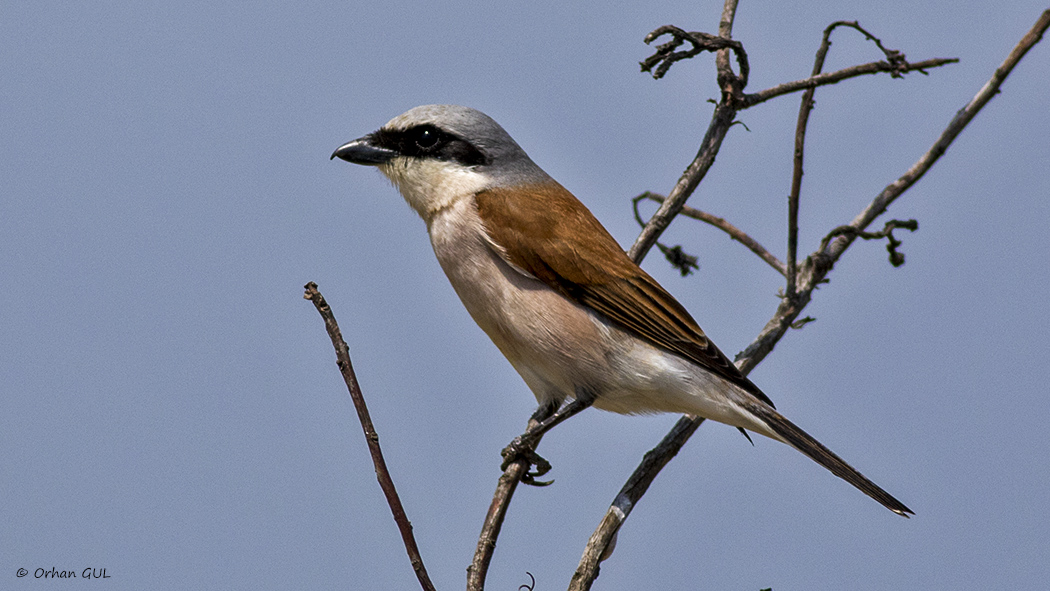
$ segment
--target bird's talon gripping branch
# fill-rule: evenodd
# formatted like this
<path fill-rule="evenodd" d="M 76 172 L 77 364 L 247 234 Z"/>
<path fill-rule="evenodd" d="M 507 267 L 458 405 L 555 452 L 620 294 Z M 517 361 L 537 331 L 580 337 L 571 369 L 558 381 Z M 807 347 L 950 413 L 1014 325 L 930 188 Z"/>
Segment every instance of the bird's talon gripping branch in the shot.
<path fill-rule="evenodd" d="M 513 463 L 520 461 L 528 462 L 529 467 L 521 477 L 521 482 L 528 485 L 537 486 L 548 486 L 554 481 L 540 481 L 535 479 L 548 473 L 552 468 L 550 463 L 536 452 L 520 435 L 514 439 L 508 446 L 501 451 L 503 459 L 500 469 L 505 472 Z"/>

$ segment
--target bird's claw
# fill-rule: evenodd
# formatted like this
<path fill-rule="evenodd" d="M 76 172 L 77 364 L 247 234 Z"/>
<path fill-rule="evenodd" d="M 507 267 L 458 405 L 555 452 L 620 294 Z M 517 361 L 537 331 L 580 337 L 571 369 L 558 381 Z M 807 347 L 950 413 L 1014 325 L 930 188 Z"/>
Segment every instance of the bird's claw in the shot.
<path fill-rule="evenodd" d="M 549 486 L 554 480 L 546 481 L 535 480 L 550 471 L 552 467 L 550 463 L 533 450 L 531 446 L 518 436 L 501 452 L 503 459 L 501 470 L 506 471 L 513 463 L 521 461 L 527 463 L 527 468 L 519 480 L 524 484 L 534 486 Z"/>

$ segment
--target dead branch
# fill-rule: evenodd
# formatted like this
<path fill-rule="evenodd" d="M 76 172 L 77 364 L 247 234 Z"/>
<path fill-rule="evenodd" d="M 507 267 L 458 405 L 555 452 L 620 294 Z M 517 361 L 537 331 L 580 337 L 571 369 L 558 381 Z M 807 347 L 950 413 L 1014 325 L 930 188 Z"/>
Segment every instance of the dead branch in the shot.
<path fill-rule="evenodd" d="M 701 32 L 687 32 L 672 25 L 665 25 L 649 33 L 643 41 L 647 44 L 668 33 L 673 38 L 667 43 L 657 46 L 655 54 L 640 62 L 641 71 L 651 73 L 654 79 L 661 79 L 675 62 L 694 57 L 705 51 L 714 52 L 725 49 L 731 49 L 736 55 L 740 72 L 741 87 L 746 86 L 749 70 L 749 64 L 746 52 L 740 42 L 730 39 Z M 693 45 L 691 49 L 684 51 L 674 51 L 686 41 Z"/>
<path fill-rule="evenodd" d="M 521 459 L 512 463 L 499 478 L 496 490 L 485 519 L 473 560 L 467 570 L 468 578 L 467 587 L 468 591 L 482 591 L 498 538 L 511 500 L 518 484 L 529 470 L 531 464 L 525 459 Z"/>
<path fill-rule="evenodd" d="M 803 168 L 805 137 L 809 116 L 815 104 L 813 98 L 817 87 L 813 86 L 806 89 L 801 100 L 795 133 L 792 181 L 788 201 L 787 283 L 785 290 L 786 297 L 791 298 L 796 293 L 797 270 L 798 215 Z M 854 21 L 837 21 L 825 28 L 814 62 L 811 77 L 816 77 L 821 73 L 826 56 L 831 44 L 831 34 L 837 27 L 850 27 L 864 34 L 867 39 L 873 41 L 884 54 L 887 59 L 886 63 L 890 68 L 891 77 L 901 78 L 908 65 L 903 52 L 887 49 L 881 41 Z"/>
<path fill-rule="evenodd" d="M 902 266 L 905 261 L 905 255 L 896 249 L 903 243 L 894 237 L 893 230 L 898 228 L 913 231 L 918 230 L 918 222 L 913 219 L 908 221 L 893 220 L 887 221 L 882 231 L 874 232 L 868 232 L 860 230 L 850 225 L 839 226 L 830 231 L 821 241 L 817 253 L 823 253 L 832 239 L 838 236 L 850 236 L 866 240 L 870 240 L 886 238 L 888 240 L 887 249 L 890 254 L 888 258 L 894 267 Z"/>
<path fill-rule="evenodd" d="M 378 435 L 373 425 L 361 390 L 351 363 L 348 347 L 343 338 L 333 312 L 314 282 L 310 282 L 305 285 L 304 298 L 313 302 L 324 321 L 326 329 L 335 348 L 337 357 L 337 364 L 346 384 L 358 415 L 373 462 L 377 477 L 399 530 L 411 563 L 421 586 L 424 591 L 435 591 L 424 564 L 412 532 L 412 528 L 400 500 L 381 451 Z"/>
<path fill-rule="evenodd" d="M 800 80 L 781 84 L 752 94 L 745 94 L 741 100 L 743 108 L 747 108 L 779 96 L 796 92 L 810 88 L 834 84 L 844 80 L 861 76 L 882 73 L 898 73 L 919 72 L 923 74 L 928 74 L 925 70 L 959 62 L 958 58 L 934 58 L 913 63 L 909 63 L 903 67 L 899 68 L 885 61 L 871 62 L 847 68 L 833 72 L 825 73 Z"/>

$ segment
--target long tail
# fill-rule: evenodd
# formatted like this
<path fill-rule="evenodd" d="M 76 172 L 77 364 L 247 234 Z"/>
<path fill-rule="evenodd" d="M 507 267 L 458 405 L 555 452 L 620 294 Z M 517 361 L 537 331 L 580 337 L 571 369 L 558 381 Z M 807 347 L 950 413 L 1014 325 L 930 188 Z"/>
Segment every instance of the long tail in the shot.
<path fill-rule="evenodd" d="M 871 481 L 815 439 L 766 404 L 756 400 L 751 404 L 746 405 L 748 410 L 768 425 L 770 429 L 784 441 L 849 483 L 890 510 L 906 518 L 914 512 L 884 490 Z"/>

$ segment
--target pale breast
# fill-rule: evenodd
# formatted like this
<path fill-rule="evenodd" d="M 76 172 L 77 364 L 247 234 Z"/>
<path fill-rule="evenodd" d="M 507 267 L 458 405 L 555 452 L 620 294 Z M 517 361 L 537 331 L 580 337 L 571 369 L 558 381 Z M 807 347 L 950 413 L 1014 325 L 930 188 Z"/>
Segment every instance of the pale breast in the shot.
<path fill-rule="evenodd" d="M 463 198 L 433 217 L 429 226 L 431 241 L 438 260 L 458 295 L 472 317 L 519 372 L 539 399 L 559 399 L 575 394 L 575 388 L 594 381 L 593 375 L 600 374 L 610 352 L 606 348 L 607 328 L 583 308 L 556 293 L 543 283 L 526 275 L 510 266 L 498 255 L 484 238 L 484 230 L 472 199 Z"/>

